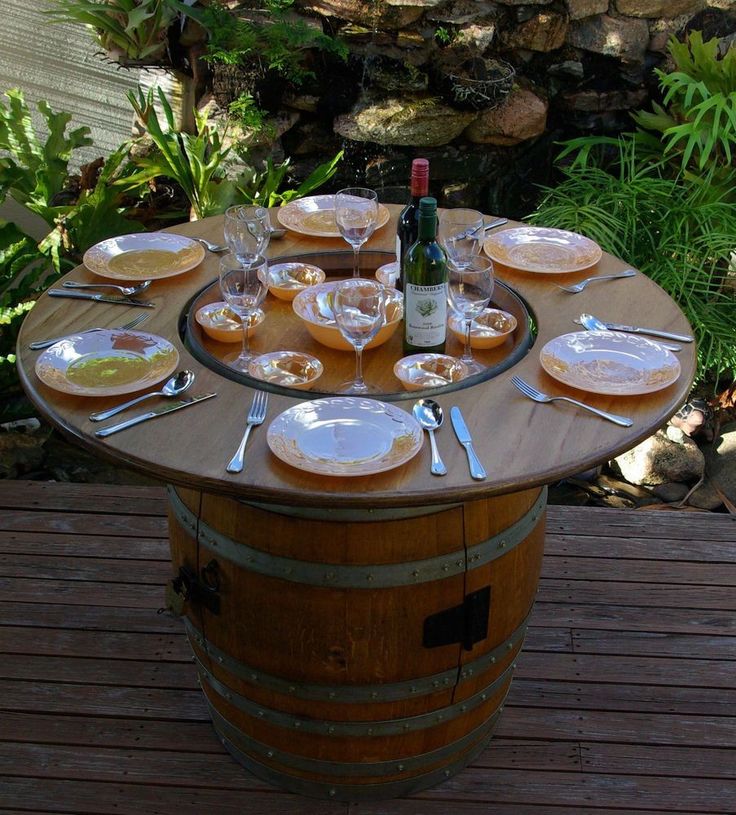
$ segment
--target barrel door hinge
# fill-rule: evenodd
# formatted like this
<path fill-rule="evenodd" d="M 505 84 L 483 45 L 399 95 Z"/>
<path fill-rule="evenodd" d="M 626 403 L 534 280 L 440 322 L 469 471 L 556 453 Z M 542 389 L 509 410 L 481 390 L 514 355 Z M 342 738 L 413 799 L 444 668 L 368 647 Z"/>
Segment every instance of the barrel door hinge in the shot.
<path fill-rule="evenodd" d="M 460 642 L 465 650 L 472 650 L 474 644 L 487 638 L 489 622 L 491 589 L 489 585 L 466 596 L 462 604 L 429 616 L 424 620 L 423 637 L 423 647 L 432 648 Z"/>
<path fill-rule="evenodd" d="M 178 616 L 182 614 L 186 603 L 198 604 L 206 608 L 214 614 L 220 614 L 220 598 L 219 591 L 220 587 L 219 572 L 217 561 L 213 560 L 200 570 L 199 576 L 194 570 L 187 566 L 181 566 L 176 577 L 169 581 L 166 587 L 166 608 Z"/>

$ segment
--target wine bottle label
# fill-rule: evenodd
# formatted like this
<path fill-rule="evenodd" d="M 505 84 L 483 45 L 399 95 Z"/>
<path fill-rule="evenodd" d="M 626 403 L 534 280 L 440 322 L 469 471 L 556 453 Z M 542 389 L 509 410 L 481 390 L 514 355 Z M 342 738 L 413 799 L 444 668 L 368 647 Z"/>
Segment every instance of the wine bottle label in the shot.
<path fill-rule="evenodd" d="M 446 338 L 447 306 L 447 283 L 429 286 L 420 286 L 406 282 L 404 290 L 405 322 L 405 333 L 407 344 L 418 347 L 432 347 L 444 343 Z"/>

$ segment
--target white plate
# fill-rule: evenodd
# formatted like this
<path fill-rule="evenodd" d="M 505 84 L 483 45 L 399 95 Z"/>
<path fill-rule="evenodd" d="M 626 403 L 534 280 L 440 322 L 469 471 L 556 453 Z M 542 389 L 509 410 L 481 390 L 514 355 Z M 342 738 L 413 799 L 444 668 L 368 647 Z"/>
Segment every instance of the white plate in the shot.
<path fill-rule="evenodd" d="M 564 274 L 586 270 L 596 264 L 602 256 L 602 249 L 593 241 L 576 233 L 557 229 L 534 227 L 529 226 L 509 229 L 492 234 L 484 243 L 484 251 L 493 261 L 513 269 L 527 272 Z"/>
<path fill-rule="evenodd" d="M 273 453 L 284 462 L 302 470 L 323 475 L 342 476 L 358 476 L 374 474 L 395 468 L 410 460 L 422 447 L 422 429 L 412 416 L 398 407 L 372 399 L 357 397 L 331 397 L 324 399 L 302 403 L 285 411 L 275 418 L 268 429 L 267 442 Z"/>
<path fill-rule="evenodd" d="M 680 363 L 672 353 L 657 343 L 640 336 L 611 331 L 581 331 L 560 336 L 548 342 L 540 351 L 540 362 L 545 371 L 560 382 L 593 393 L 609 395 L 639 395 L 653 392 L 667 387 L 676 381 L 681 371 Z"/>
<path fill-rule="evenodd" d="M 173 233 L 154 232 L 152 233 L 135 233 L 107 239 L 88 249 L 83 258 L 84 265 L 95 274 L 108 278 L 127 281 L 154 280 L 174 276 L 190 270 L 198 265 L 205 257 L 205 247 L 190 239 Z"/>
<path fill-rule="evenodd" d="M 284 227 L 301 234 L 318 237 L 341 237 L 335 219 L 335 195 L 318 195 L 295 200 L 277 209 L 277 218 Z M 391 217 L 387 208 L 379 202 L 376 230 L 385 225 Z"/>
<path fill-rule="evenodd" d="M 111 329 L 89 332 L 64 338 L 42 353 L 36 361 L 35 370 L 39 379 L 51 388 L 74 395 L 103 396 L 121 395 L 144 389 L 159 382 L 172 373 L 178 364 L 179 354 L 175 347 L 164 338 L 142 332 Z"/>

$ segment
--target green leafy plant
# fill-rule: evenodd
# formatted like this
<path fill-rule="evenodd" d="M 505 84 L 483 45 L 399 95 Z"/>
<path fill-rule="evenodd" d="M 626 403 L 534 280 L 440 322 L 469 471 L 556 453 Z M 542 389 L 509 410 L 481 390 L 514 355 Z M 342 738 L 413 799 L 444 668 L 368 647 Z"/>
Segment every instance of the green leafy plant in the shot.
<path fill-rule="evenodd" d="M 446 46 L 453 42 L 457 36 L 455 31 L 443 26 L 438 26 L 434 32 L 434 39 L 441 45 Z"/>
<path fill-rule="evenodd" d="M 642 271 L 669 293 L 682 309 L 693 327 L 698 341 L 699 377 L 717 380 L 723 372 L 736 372 L 736 296 L 723 283 L 736 234 L 736 210 L 723 190 L 710 184 L 707 172 L 702 183 L 691 183 L 684 177 L 673 178 L 668 175 L 666 162 L 646 160 L 639 155 L 640 145 L 632 133 L 617 140 L 607 139 L 607 147 L 616 146 L 616 160 L 604 168 L 601 164 L 601 154 L 584 140 L 574 162 L 563 170 L 563 181 L 553 188 L 547 188 L 530 222 L 576 231 L 594 239 L 605 250 L 624 259 Z M 596 139 L 593 146 L 601 147 L 601 139 Z"/>
<path fill-rule="evenodd" d="M 187 12 L 188 6 L 176 0 L 105 0 L 51 0 L 54 7 L 47 11 L 56 22 L 82 24 L 92 30 L 96 41 L 103 50 L 116 54 L 126 60 L 140 62 L 155 61 L 165 53 L 167 46 L 167 31 L 179 15 Z"/>
<path fill-rule="evenodd" d="M 642 111 L 633 115 L 645 135 L 648 130 L 657 133 L 660 144 L 652 147 L 678 163 L 681 170 L 686 171 L 691 167 L 701 171 L 709 166 L 732 166 L 736 137 L 736 49 L 732 48 L 719 58 L 717 38 L 703 43 L 702 33 L 694 30 L 684 43 L 672 37 L 669 44 L 669 52 L 676 68 L 672 72 L 656 71 L 663 94 L 664 107 L 655 103 L 653 112 Z"/>
<path fill-rule="evenodd" d="M 331 160 L 320 165 L 304 180 L 294 188 L 281 189 L 284 184 L 291 182 L 287 174 L 290 168 L 289 158 L 276 166 L 269 157 L 262 171 L 250 167 L 235 180 L 238 192 L 245 202 L 271 207 L 281 205 L 310 194 L 321 186 L 335 174 L 339 163 L 343 156 L 343 151 L 339 151 Z"/>
<path fill-rule="evenodd" d="M 247 93 L 243 93 L 233 102 L 229 105 L 228 110 L 229 115 L 240 124 L 243 130 L 255 133 L 266 133 L 266 135 L 273 135 L 274 128 L 266 120 L 267 114 L 259 107 L 251 94 Z"/>
<path fill-rule="evenodd" d="M 308 24 L 302 19 L 288 17 L 287 13 L 293 5 L 293 0 L 265 0 L 261 4 L 261 11 L 265 12 L 260 19 L 247 19 L 232 13 L 220 3 L 213 3 L 204 9 L 192 9 L 188 13 L 208 30 L 209 38 L 206 59 L 211 62 L 232 65 L 252 66 L 257 73 L 264 73 L 268 70 L 275 71 L 284 79 L 298 86 L 315 75 L 308 65 L 309 52 L 313 49 L 329 52 L 343 59 L 348 57 L 347 47 L 339 40 Z"/>
<path fill-rule="evenodd" d="M 208 122 L 208 110 L 195 111 L 196 132 L 192 134 L 183 132 L 177 128 L 171 106 L 162 90 L 158 88 L 158 96 L 165 119 L 165 126 L 160 122 L 153 104 L 153 91 L 149 90 L 147 96 L 139 87 L 137 94 L 130 90 L 128 97 L 141 124 L 148 133 L 158 149 L 151 155 L 134 159 L 146 177 L 166 176 L 173 179 L 181 186 L 189 201 L 194 217 L 199 219 L 222 212 L 234 199 L 236 191 L 234 184 L 227 178 L 227 159 L 231 148 L 225 147 L 217 129 Z"/>

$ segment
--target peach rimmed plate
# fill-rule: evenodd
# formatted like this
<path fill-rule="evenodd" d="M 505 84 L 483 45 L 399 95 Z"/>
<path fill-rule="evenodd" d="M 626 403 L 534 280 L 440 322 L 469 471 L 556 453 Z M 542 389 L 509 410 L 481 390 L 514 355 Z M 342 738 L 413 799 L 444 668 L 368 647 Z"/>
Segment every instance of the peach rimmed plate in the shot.
<path fill-rule="evenodd" d="M 288 203 L 277 210 L 277 217 L 282 226 L 301 234 L 317 237 L 341 237 L 335 218 L 335 195 L 317 195 L 296 200 Z M 390 214 L 387 208 L 379 202 L 376 229 L 380 228 L 388 222 Z"/>
<path fill-rule="evenodd" d="M 540 362 L 545 371 L 560 382 L 588 392 L 607 395 L 638 395 L 650 393 L 667 387 L 676 381 L 681 371 L 680 363 L 672 353 L 659 344 L 643 337 L 612 331 L 581 331 L 560 336 L 548 342 L 540 351 Z"/>
<path fill-rule="evenodd" d="M 267 442 L 273 453 L 284 462 L 299 469 L 318 474 L 344 477 L 370 475 L 399 467 L 415 456 L 422 447 L 422 429 L 409 413 L 395 406 L 372 399 L 357 397 L 331 397 L 294 405 L 275 418 L 268 429 Z"/>
<path fill-rule="evenodd" d="M 492 235 L 484 242 L 484 251 L 494 261 L 507 267 L 527 272 L 563 274 L 586 270 L 596 264 L 602 256 L 602 251 L 597 243 L 579 234 L 564 230 L 529 226 L 507 229 Z"/>
<path fill-rule="evenodd" d="M 315 356 L 295 351 L 279 351 L 261 355 L 252 360 L 249 364 L 249 374 L 255 378 L 286 387 L 305 390 L 310 389 L 323 372 L 323 364 Z"/>
<path fill-rule="evenodd" d="M 196 267 L 205 257 L 205 248 L 195 241 L 178 234 L 160 232 L 128 234 L 103 240 L 86 251 L 83 258 L 84 265 L 93 273 L 107 278 L 128 281 L 161 279 L 181 274 Z"/>
<path fill-rule="evenodd" d="M 35 371 L 40 380 L 50 387 L 68 394 L 91 396 L 108 396 L 125 394 L 146 388 L 157 383 L 173 372 L 178 363 L 179 355 L 175 347 L 162 337 L 141 332 L 110 329 L 89 332 L 64 338 L 46 350 L 36 361 Z"/>

